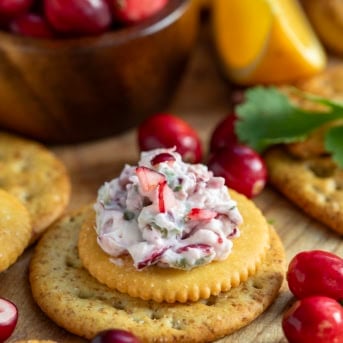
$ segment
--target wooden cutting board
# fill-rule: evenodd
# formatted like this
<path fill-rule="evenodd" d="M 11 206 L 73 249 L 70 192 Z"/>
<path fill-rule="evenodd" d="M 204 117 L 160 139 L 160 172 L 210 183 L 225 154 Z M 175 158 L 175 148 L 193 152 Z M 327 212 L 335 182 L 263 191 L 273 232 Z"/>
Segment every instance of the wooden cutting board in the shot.
<path fill-rule="evenodd" d="M 198 130 L 202 138 L 205 150 L 208 144 L 210 133 L 219 120 L 226 115 L 230 107 L 230 89 L 218 72 L 209 37 L 205 34 L 202 34 L 184 79 L 177 94 L 168 110 L 183 117 Z M 116 176 L 125 163 L 134 164 L 138 157 L 135 129 L 122 135 L 73 146 L 51 147 L 65 163 L 70 173 L 73 187 L 70 209 L 75 209 L 94 200 L 98 188 L 103 182 Z M 284 243 L 288 260 L 298 252 L 302 250 L 315 249 L 324 249 L 343 256 L 343 243 L 341 237 L 333 233 L 320 224 L 309 218 L 274 190 L 267 188 L 261 195 L 254 199 L 255 203 L 261 208 L 268 220 L 272 222 Z M 50 319 L 45 316 L 34 302 L 31 295 L 28 279 L 28 266 L 34 247 L 26 251 L 20 259 L 8 270 L 0 274 L 0 296 L 8 298 L 15 302 L 19 309 L 19 320 L 16 330 L 8 342 L 13 342 L 19 339 L 52 339 L 61 343 L 68 342 L 87 342 L 83 339 L 72 335 L 55 325 Z M 227 343 L 279 343 L 286 342 L 281 329 L 281 319 L 283 311 L 292 303 L 293 299 L 285 284 L 276 302 L 261 316 L 249 326 L 230 336 L 219 341 Z"/>

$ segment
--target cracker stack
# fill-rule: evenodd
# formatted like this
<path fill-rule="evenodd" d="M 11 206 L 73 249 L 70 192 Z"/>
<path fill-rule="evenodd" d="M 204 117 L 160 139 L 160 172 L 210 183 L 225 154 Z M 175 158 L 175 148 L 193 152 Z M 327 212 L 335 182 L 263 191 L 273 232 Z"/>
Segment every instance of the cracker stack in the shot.
<path fill-rule="evenodd" d="M 110 258 L 97 245 L 94 230 L 94 213 L 91 207 L 84 208 L 74 213 L 65 216 L 53 225 L 49 231 L 39 241 L 30 265 L 30 280 L 34 298 L 44 312 L 59 325 L 73 333 L 90 339 L 100 331 L 111 328 L 118 328 L 131 331 L 140 338 L 142 342 L 210 342 L 231 333 L 248 324 L 263 312 L 276 298 L 283 280 L 285 255 L 282 244 L 276 233 L 253 203 L 245 197 L 232 192 L 232 197 L 236 200 L 245 223 L 240 227 L 241 236 L 235 240 L 233 251 L 226 261 L 216 262 L 187 271 L 174 270 L 150 267 L 142 271 L 136 271 L 128 259 L 124 259 L 122 264 L 111 263 Z"/>

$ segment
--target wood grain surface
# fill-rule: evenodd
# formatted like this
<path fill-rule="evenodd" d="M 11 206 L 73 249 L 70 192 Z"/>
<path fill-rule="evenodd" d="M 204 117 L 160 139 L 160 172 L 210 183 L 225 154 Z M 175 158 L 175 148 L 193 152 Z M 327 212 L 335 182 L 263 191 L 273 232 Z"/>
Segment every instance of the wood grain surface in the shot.
<path fill-rule="evenodd" d="M 208 144 L 209 136 L 212 130 L 219 120 L 226 115 L 230 106 L 230 87 L 221 77 L 218 71 L 213 54 L 209 35 L 202 31 L 198 43 L 184 79 L 177 94 L 168 110 L 185 118 L 200 132 L 205 149 Z M 138 157 L 135 129 L 119 136 L 78 145 L 68 146 L 51 147 L 65 163 L 71 175 L 73 187 L 70 209 L 74 209 L 95 199 L 97 189 L 103 182 L 116 176 L 125 163 L 135 163 Z M 316 248 L 330 251 L 343 256 L 343 245 L 342 238 L 315 221 L 309 218 L 282 196 L 271 188 L 267 187 L 260 196 L 254 199 L 255 203 L 261 208 L 268 220 L 272 222 L 280 236 L 286 249 L 287 261 L 299 251 Z M 28 279 L 28 266 L 34 247 L 30 247 L 23 255 L 9 270 L 0 274 L 0 296 L 8 298 L 15 302 L 18 306 L 20 315 L 16 330 L 8 342 L 13 342 L 19 339 L 51 339 L 61 342 L 85 342 L 85 340 L 70 334 L 57 326 L 45 316 L 34 302 L 31 295 Z M 281 319 L 283 311 L 294 301 L 286 285 L 284 285 L 276 302 L 261 316 L 247 327 L 234 334 L 219 341 L 223 343 L 286 343 L 281 328 Z"/>

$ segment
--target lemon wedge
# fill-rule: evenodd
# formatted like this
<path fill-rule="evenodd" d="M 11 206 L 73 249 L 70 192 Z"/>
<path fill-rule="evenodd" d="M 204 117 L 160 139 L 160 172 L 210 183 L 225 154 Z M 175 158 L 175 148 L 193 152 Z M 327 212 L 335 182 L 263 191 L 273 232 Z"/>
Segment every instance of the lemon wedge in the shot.
<path fill-rule="evenodd" d="M 213 0 L 212 7 L 212 17 L 214 33 L 214 42 L 225 71 L 230 78 L 236 83 L 248 85 L 259 83 L 264 83 L 262 84 L 288 82 L 315 74 L 326 67 L 326 56 L 322 46 L 311 27 L 302 9 L 297 0 Z"/>

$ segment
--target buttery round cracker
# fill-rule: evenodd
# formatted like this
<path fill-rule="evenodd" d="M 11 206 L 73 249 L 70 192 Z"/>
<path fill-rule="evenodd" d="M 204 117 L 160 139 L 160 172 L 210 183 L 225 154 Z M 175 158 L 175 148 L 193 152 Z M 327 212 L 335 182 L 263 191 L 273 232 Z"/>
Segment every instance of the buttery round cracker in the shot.
<path fill-rule="evenodd" d="M 16 136 L 0 132 L 0 187 L 18 198 L 28 209 L 31 217 L 33 232 L 32 241 L 36 239 L 49 225 L 61 215 L 69 202 L 71 183 L 65 167 L 61 161 L 51 152 L 43 146 L 35 142 L 20 138 Z"/>
<path fill-rule="evenodd" d="M 172 303 L 176 301 L 182 302 L 191 301 L 196 301 L 201 298 L 208 298 L 221 292 L 237 286 L 251 275 L 255 273 L 256 269 L 263 259 L 269 246 L 269 234 L 268 223 L 258 208 L 250 201 L 242 195 L 231 190 L 231 197 L 237 201 L 237 205 L 243 218 L 243 224 L 239 225 L 240 237 L 233 240 L 233 249 L 228 258 L 222 261 L 217 261 L 187 271 L 171 268 L 163 268 L 152 266 L 139 271 L 134 267 L 131 257 L 127 255 L 116 259 L 117 263 L 112 263 L 113 259 L 99 247 L 95 230 L 95 212 L 86 220 L 80 232 L 78 248 L 81 260 L 86 269 L 98 280 L 109 287 L 128 294 L 133 297 L 139 297 L 145 300 L 164 301 Z"/>
<path fill-rule="evenodd" d="M 0 272 L 5 270 L 17 260 L 17 259 L 23 252 L 28 245 L 32 234 L 32 228 L 30 218 L 28 211 L 19 200 L 12 195 L 5 191 L 0 189 L 0 264 Z"/>
<path fill-rule="evenodd" d="M 340 234 L 343 234 L 343 170 L 336 165 L 330 156 L 319 156 L 314 158 L 302 159 L 297 158 L 288 153 L 285 149 L 280 147 L 269 150 L 265 155 L 265 159 L 268 167 L 270 183 L 306 213 Z"/>
<path fill-rule="evenodd" d="M 210 342 L 233 332 L 248 324 L 263 312 L 276 298 L 283 280 L 285 258 L 282 244 L 274 229 L 270 229 L 271 244 L 264 260 L 254 275 L 245 282 L 227 292 L 221 293 L 206 300 L 188 303 L 160 303 L 133 298 L 127 295 L 111 289 L 100 283 L 83 268 L 77 249 L 79 231 L 83 222 L 87 218 L 90 207 L 65 216 L 52 225 L 37 244 L 30 266 L 30 279 L 33 297 L 44 312 L 60 326 L 77 335 L 90 339 L 100 331 L 112 328 L 119 328 L 133 332 L 144 342 L 191 342 L 195 343 Z"/>

